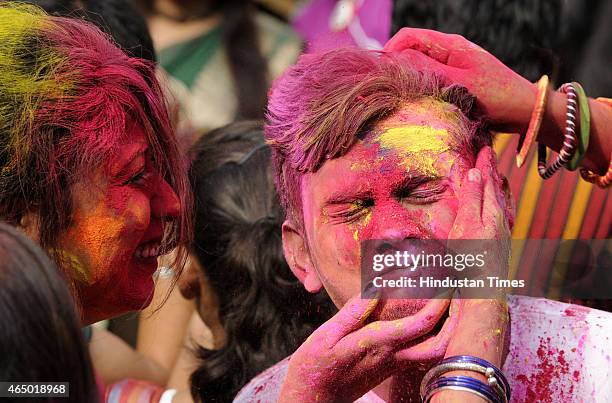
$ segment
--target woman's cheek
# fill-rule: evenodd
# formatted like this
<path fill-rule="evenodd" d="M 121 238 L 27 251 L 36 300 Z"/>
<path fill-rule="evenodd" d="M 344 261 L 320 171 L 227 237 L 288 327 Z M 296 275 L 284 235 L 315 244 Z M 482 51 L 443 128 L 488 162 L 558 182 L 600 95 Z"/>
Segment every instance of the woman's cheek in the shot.
<path fill-rule="evenodd" d="M 145 192 L 135 189 L 125 187 L 116 190 L 110 198 L 110 204 L 116 216 L 120 218 L 124 225 L 124 231 L 129 233 L 125 235 L 132 235 L 138 237 L 139 233 L 146 231 L 149 226 L 151 217 L 150 198 Z"/>

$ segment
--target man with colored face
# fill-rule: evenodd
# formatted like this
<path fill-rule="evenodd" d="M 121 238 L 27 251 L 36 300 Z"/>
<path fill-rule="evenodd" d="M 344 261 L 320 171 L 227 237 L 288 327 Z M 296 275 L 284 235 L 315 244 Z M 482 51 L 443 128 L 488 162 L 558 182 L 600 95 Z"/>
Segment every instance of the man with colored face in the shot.
<path fill-rule="evenodd" d="M 594 339 L 578 348 L 576 329 L 596 338 L 601 328 L 612 329 L 609 320 L 599 327 L 589 311 L 578 326 L 572 318 L 558 314 L 569 305 L 522 297 L 510 297 L 508 303 L 498 299 L 462 299 L 458 298 L 416 299 L 362 298 L 361 264 L 364 240 L 414 240 L 495 239 L 502 245 L 508 240 L 514 210 L 491 151 L 491 136 L 472 112 L 474 98 L 463 88 L 426 73 L 414 71 L 395 55 L 356 50 L 338 50 L 323 54 L 306 55 L 274 85 L 270 98 L 266 135 L 273 152 L 277 189 L 288 215 L 282 229 L 284 249 L 289 265 L 308 291 L 315 293 L 324 288 L 340 311 L 319 329 L 289 358 L 256 378 L 238 395 L 236 401 L 419 401 L 419 386 L 425 372 L 444 357 L 469 354 L 501 367 L 510 381 L 515 401 L 548 399 L 565 402 L 571 396 L 590 396 L 595 390 L 592 384 L 570 374 L 582 373 L 586 351 L 602 347 Z M 432 401 L 481 402 L 482 398 L 466 392 L 445 390 L 435 395 Z M 543 349 L 552 356 L 563 350 L 565 367 L 560 370 L 542 371 L 546 364 L 541 362 Z M 501 249 L 493 263 L 497 269 L 507 266 L 508 254 Z M 588 364 L 612 376 L 609 365 L 597 358 Z M 458 372 L 486 382 L 484 376 Z M 612 397 L 612 390 L 601 395 Z"/>

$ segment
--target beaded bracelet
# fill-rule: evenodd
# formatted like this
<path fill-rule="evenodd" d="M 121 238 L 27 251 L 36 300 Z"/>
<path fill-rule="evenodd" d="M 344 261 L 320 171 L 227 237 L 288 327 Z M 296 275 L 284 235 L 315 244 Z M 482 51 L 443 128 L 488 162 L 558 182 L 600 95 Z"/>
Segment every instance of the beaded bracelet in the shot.
<path fill-rule="evenodd" d="M 528 153 L 539 132 L 546 106 L 548 92 L 549 80 L 548 75 L 543 75 L 537 83 L 537 88 L 538 92 L 536 98 L 535 105 L 531 117 L 527 131 L 523 139 L 520 141 L 516 158 L 516 163 L 519 168 L 524 164 Z"/>
<path fill-rule="evenodd" d="M 563 146 L 556 159 L 550 166 L 546 167 L 547 153 L 547 149 L 545 145 L 541 144 L 538 145 L 538 172 L 543 179 L 549 179 L 555 172 L 568 163 L 575 153 L 575 127 L 577 104 L 576 100 L 577 96 L 576 92 L 572 84 L 567 83 L 560 86 L 560 91 L 567 94 L 567 102 L 566 121 L 565 136 Z"/>
<path fill-rule="evenodd" d="M 451 376 L 449 377 L 442 377 L 437 379 L 429 384 L 425 391 L 425 393 L 422 397 L 422 401 L 425 403 L 429 403 L 434 395 L 444 390 L 459 390 L 471 393 L 479 396 L 489 403 L 503 403 L 498 394 L 488 385 L 476 379 L 466 376 Z"/>

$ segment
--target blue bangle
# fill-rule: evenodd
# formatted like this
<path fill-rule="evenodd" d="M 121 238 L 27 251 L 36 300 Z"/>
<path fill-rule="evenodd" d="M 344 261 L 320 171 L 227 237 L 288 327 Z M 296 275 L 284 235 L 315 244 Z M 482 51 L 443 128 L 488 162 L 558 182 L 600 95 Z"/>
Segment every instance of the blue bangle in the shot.
<path fill-rule="evenodd" d="M 432 382 L 427 386 L 426 391 L 423 397 L 423 402 L 428 403 L 435 394 L 446 389 L 466 391 L 477 395 L 490 403 L 502 403 L 498 394 L 488 385 L 476 379 L 466 376 L 453 376 L 449 377 L 441 377 Z"/>
<path fill-rule="evenodd" d="M 463 355 L 459 356 L 455 356 L 449 357 L 443 360 L 440 364 L 451 363 L 471 363 L 475 364 L 480 365 L 486 368 L 492 368 L 494 372 L 495 377 L 501 384 L 506 396 L 506 400 L 510 401 L 511 393 L 511 389 L 509 384 L 505 376 L 501 370 L 494 365 L 487 361 L 478 357 Z"/>

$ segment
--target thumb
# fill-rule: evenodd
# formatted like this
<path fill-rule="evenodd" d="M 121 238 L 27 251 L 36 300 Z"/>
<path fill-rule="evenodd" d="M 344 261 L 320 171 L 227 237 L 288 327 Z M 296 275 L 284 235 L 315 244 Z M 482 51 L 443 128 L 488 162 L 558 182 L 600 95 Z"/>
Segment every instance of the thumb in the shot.
<path fill-rule="evenodd" d="M 340 309 L 338 313 L 320 327 L 319 330 L 323 332 L 326 346 L 330 348 L 337 344 L 342 338 L 363 326 L 366 320 L 374 310 L 380 301 L 380 293 L 373 298 L 363 298 L 359 295 L 352 298 Z"/>
<path fill-rule="evenodd" d="M 476 168 L 472 168 L 466 174 L 459 192 L 459 207 L 449 238 L 454 239 L 461 238 L 467 233 L 467 229 L 473 226 L 474 222 L 480 224 L 483 200 L 483 194 L 484 190 L 482 174 L 480 170 Z"/>

